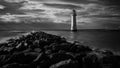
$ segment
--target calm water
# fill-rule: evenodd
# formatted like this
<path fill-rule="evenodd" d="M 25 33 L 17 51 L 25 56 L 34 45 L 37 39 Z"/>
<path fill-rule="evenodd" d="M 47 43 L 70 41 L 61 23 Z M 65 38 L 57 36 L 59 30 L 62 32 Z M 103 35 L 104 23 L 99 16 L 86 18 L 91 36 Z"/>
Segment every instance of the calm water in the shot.
<path fill-rule="evenodd" d="M 80 31 L 76 32 L 64 31 L 47 31 L 45 32 L 53 34 L 63 36 L 66 38 L 67 38 L 67 40 L 71 41 L 76 40 L 81 41 L 83 44 L 97 48 L 108 49 L 115 51 L 120 51 L 120 31 Z"/>
<path fill-rule="evenodd" d="M 118 51 L 119 53 L 120 49 L 120 31 L 80 31 L 76 32 L 66 31 L 56 31 L 52 30 L 54 31 L 44 30 L 44 32 L 45 32 L 56 35 L 62 36 L 66 38 L 67 38 L 68 42 L 69 41 L 77 40 L 84 44 L 89 46 L 94 47 L 105 49 L 109 49 L 114 51 Z M 13 32 L 9 31 L 0 31 L 0 39 L 2 39 L 10 37 L 17 36 L 23 33 L 25 32 L 21 32 L 13 31 L 15 32 L 11 31 Z"/>

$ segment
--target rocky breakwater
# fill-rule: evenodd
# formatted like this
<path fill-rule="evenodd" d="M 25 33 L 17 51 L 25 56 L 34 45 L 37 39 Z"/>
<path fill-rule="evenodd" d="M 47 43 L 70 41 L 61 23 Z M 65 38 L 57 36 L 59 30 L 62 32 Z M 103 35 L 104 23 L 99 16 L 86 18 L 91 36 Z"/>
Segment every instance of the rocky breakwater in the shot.
<path fill-rule="evenodd" d="M 6 41 L 8 42 L 2 43 L 0 45 L 0 68 L 120 68 L 120 56 L 118 55 L 113 54 L 111 51 L 106 50 L 102 51 L 98 49 L 94 49 L 94 50 L 87 46 L 85 46 L 79 43 L 80 42 L 76 42 L 70 43 L 72 42 L 67 42 L 66 39 L 59 36 L 49 34 L 42 32 L 31 32 L 30 34 L 26 35 L 24 35 L 16 39 L 10 39 Z"/>

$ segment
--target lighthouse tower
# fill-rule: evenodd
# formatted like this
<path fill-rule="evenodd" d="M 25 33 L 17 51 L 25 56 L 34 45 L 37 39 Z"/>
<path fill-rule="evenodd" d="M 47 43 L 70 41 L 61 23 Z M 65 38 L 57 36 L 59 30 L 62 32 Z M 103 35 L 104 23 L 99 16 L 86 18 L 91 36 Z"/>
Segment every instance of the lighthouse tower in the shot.
<path fill-rule="evenodd" d="M 77 15 L 75 10 L 73 8 L 71 16 L 71 31 L 77 31 L 77 30 L 76 17 Z"/>

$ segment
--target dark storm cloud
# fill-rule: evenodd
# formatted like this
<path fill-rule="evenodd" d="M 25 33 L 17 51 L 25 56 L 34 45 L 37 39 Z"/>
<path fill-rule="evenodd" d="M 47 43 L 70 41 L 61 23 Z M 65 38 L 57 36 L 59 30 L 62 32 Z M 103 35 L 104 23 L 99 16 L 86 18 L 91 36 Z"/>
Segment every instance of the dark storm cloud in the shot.
<path fill-rule="evenodd" d="M 89 4 L 89 3 L 99 4 L 99 5 L 104 5 L 105 6 L 111 7 L 110 9 L 115 9 L 116 10 L 117 9 L 117 10 L 120 10 L 120 0 L 60 0 L 65 2 L 77 3 L 77 4 Z M 112 8 L 111 6 L 114 6 L 114 8 Z M 117 8 L 115 9 L 115 8 Z"/>
<path fill-rule="evenodd" d="M 44 5 L 51 7 L 59 8 L 66 9 L 74 9 L 72 8 L 77 9 L 81 9 L 82 7 L 74 5 L 68 4 L 52 4 L 44 3 Z"/>
<path fill-rule="evenodd" d="M 120 0 L 98 0 L 101 2 L 106 5 L 114 5 L 118 6 L 119 5 L 120 7 Z"/>
<path fill-rule="evenodd" d="M 22 10 L 25 14 L 28 13 L 35 13 L 38 14 L 36 13 L 40 14 L 39 13 L 43 14 L 41 13 L 46 11 L 42 9 L 28 10 L 24 10 L 26 9 Z"/>
<path fill-rule="evenodd" d="M 87 0 L 61 0 L 61 1 L 74 3 L 89 3 L 89 1 Z"/>
<path fill-rule="evenodd" d="M 110 8 L 107 10 L 112 9 L 110 10 L 115 11 L 120 12 L 120 0 L 100 0 L 103 4 L 104 5 L 108 6 Z"/>
<path fill-rule="evenodd" d="M 79 3 L 99 3 L 107 5 L 120 5 L 120 0 L 60 0 L 66 2 Z"/>
<path fill-rule="evenodd" d="M 4 9 L 0 9 L 0 14 L 4 14 L 8 13 L 15 14 L 22 14 L 22 12 L 18 10 L 22 5 L 22 1 L 21 3 L 10 3 L 3 0 L 0 0 L 0 5 L 2 5 L 6 7 Z"/>

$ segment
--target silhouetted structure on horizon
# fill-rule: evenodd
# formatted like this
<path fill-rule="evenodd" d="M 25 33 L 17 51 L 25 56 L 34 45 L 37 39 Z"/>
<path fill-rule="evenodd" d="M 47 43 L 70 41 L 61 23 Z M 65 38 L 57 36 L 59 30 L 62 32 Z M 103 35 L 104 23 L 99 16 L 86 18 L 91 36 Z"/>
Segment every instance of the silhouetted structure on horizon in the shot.
<path fill-rule="evenodd" d="M 72 11 L 71 18 L 71 31 L 77 31 L 77 28 L 76 19 L 77 13 L 76 15 L 76 10 L 73 9 Z"/>

